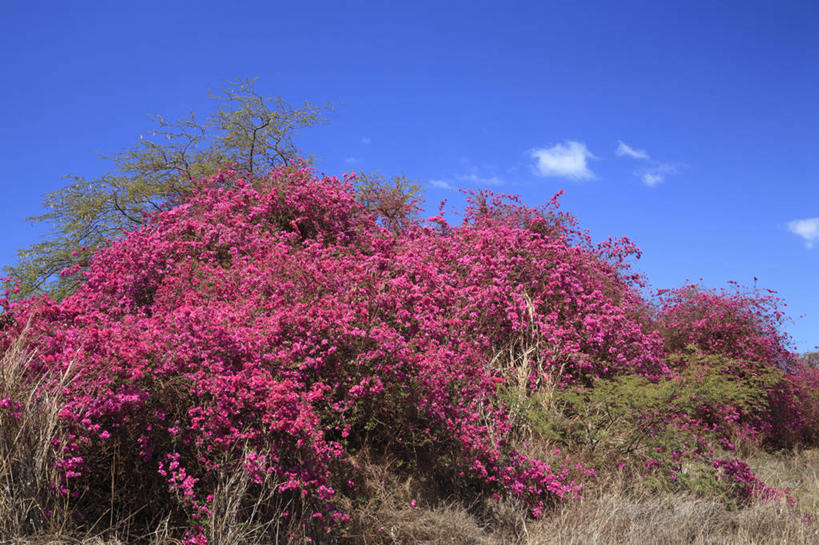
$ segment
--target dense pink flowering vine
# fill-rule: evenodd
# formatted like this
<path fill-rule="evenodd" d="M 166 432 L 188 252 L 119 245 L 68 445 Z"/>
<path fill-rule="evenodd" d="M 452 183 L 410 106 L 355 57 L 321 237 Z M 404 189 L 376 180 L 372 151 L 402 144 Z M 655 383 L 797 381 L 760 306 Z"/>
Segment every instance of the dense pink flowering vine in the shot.
<path fill-rule="evenodd" d="M 98 252 L 86 272 L 71 268 L 63 274 L 84 274 L 84 286 L 59 304 L 42 298 L 17 303 L 10 308 L 16 327 L 5 326 L 5 343 L 28 322 L 28 336 L 39 351 L 35 371 L 53 374 L 79 362 L 60 416 L 73 433 L 67 445 L 64 489 L 91 495 L 96 471 L 104 474 L 101 447 L 117 439 L 135 472 L 145 472 L 144 482 L 155 487 L 158 474 L 194 517 L 207 512 L 208 477 L 228 452 L 245 457 L 244 467 L 256 475 L 275 474 L 282 493 L 292 493 L 313 505 L 321 520 L 338 518 L 332 503 L 346 452 L 368 441 L 434 445 L 431 458 L 460 470 L 468 481 L 522 497 L 537 511 L 552 498 L 580 492 L 566 470 L 554 474 L 549 466 L 511 451 L 506 443 L 509 420 L 494 391 L 503 378 L 488 363 L 497 349 L 535 326 L 548 354 L 532 372 L 532 384 L 561 367 L 568 381 L 630 369 L 654 374 L 661 365 L 658 337 L 643 332 L 641 322 L 628 311 L 628 283 L 617 275 L 619 265 L 571 241 L 564 227 L 543 233 L 492 214 L 504 202 L 497 198 L 481 212 L 472 211 L 463 227 L 408 225 L 389 231 L 355 200 L 350 182 L 315 177 L 307 168 L 288 168 L 251 181 L 231 172 L 200 183 L 194 197 Z M 515 204 L 530 222 L 547 221 Z"/>
<path fill-rule="evenodd" d="M 813 444 L 819 439 L 819 414 L 815 411 L 819 401 L 813 393 L 819 381 L 819 374 L 789 350 L 790 339 L 782 330 L 787 317 L 782 309 L 784 305 L 772 290 L 744 289 L 734 282 L 731 289 L 718 291 L 705 289 L 693 284 L 674 290 L 663 290 L 660 294 L 658 322 L 668 352 L 679 352 L 689 345 L 704 353 L 720 355 L 731 359 L 732 365 L 724 371 L 727 380 L 747 381 L 777 372 L 782 374 L 782 380 L 766 386 L 767 402 L 754 411 L 740 410 L 735 407 L 722 407 L 721 411 L 733 412 L 733 416 L 720 414 L 721 419 L 729 418 L 745 426 L 747 434 L 760 435 L 776 446 L 789 446 L 796 443 Z"/>
<path fill-rule="evenodd" d="M 171 493 L 190 519 L 189 542 L 201 541 L 201 521 L 209 515 L 214 472 L 225 463 L 239 464 L 259 482 L 272 475 L 280 482 L 279 491 L 312 510 L 317 528 L 348 520 L 334 505 L 338 490 L 350 486 L 348 456 L 367 443 L 432 462 L 436 473 L 456 475 L 487 494 L 505 493 L 522 498 L 536 515 L 555 498 L 581 493 L 571 475 L 591 473 L 585 469 L 555 468 L 513 450 L 509 445 L 510 419 L 495 390 L 508 379 L 496 355 L 521 344 L 532 353 L 526 387 L 589 385 L 599 378 L 636 374 L 655 379 L 671 374 L 665 359 L 670 346 L 693 344 L 747 361 L 782 362 L 781 338 L 743 314 L 745 308 L 688 288 L 665 296 L 658 331 L 649 306 L 637 292 L 642 280 L 628 271 L 628 259 L 639 252 L 627 239 L 594 244 L 554 202 L 541 209 L 526 208 L 514 199 L 486 193 L 473 194 L 462 225 L 452 227 L 439 216 L 426 223 L 414 219 L 414 202 L 401 201 L 395 216 L 381 217 L 356 201 L 351 180 L 316 176 L 306 167 L 296 165 L 251 179 L 231 171 L 198 183 L 193 197 L 97 252 L 86 270 L 76 266 L 63 273 L 84 275 L 83 287 L 60 303 L 41 298 L 3 304 L 8 311 L 0 323 L 0 348 L 5 349 L 23 329 L 38 354 L 32 372 L 56 377 L 71 366 L 75 374 L 59 417 L 72 433 L 64 445 L 62 492 L 90 496 L 109 473 L 104 450 L 115 441 L 135 483 L 146 493 Z"/>
<path fill-rule="evenodd" d="M 706 353 L 723 355 L 734 358 L 747 367 L 759 366 L 780 368 L 786 370 L 794 363 L 794 355 L 788 350 L 789 338 L 781 331 L 786 319 L 781 300 L 771 290 L 743 289 L 732 281 L 733 289 L 717 291 L 704 289 L 697 285 L 691 284 L 672 290 L 662 290 L 660 294 L 660 328 L 663 333 L 667 348 L 671 351 L 679 351 L 687 345 L 694 345 Z"/>

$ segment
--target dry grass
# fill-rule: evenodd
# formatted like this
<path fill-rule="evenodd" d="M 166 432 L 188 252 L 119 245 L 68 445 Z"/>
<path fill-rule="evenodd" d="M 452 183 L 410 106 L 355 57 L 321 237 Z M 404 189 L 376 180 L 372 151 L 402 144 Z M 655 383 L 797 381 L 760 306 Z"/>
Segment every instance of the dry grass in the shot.
<path fill-rule="evenodd" d="M 797 450 L 790 453 L 775 455 L 758 454 L 752 460 L 753 469 L 764 482 L 773 488 L 789 490 L 792 496 L 798 500 L 798 507 L 803 511 L 809 513 L 819 513 L 819 449 L 809 449 L 807 450 Z"/>
<path fill-rule="evenodd" d="M 815 524 L 803 523 L 783 500 L 760 503 L 738 510 L 731 510 L 718 500 L 678 494 L 671 496 L 637 494 L 623 490 L 609 490 L 593 493 L 583 501 L 564 504 L 543 520 L 528 524 L 525 538 L 520 542 L 529 545 L 632 544 L 685 545 L 692 544 L 757 545 L 770 544 L 819 544 L 819 527 Z"/>
<path fill-rule="evenodd" d="M 66 504 L 52 492 L 52 484 L 59 481 L 55 466 L 58 454 L 53 445 L 53 440 L 62 438 L 58 422 L 58 415 L 61 405 L 59 401 L 61 387 L 70 379 L 71 369 L 64 373 L 52 387 L 44 388 L 42 383 L 31 384 L 24 378 L 34 355 L 24 350 L 22 337 L 0 358 L 0 399 L 7 399 L 20 406 L 19 414 L 14 416 L 10 410 L 0 410 L 0 536 L 33 535 L 60 532 L 68 525 Z"/>
<path fill-rule="evenodd" d="M 352 516 L 347 538 L 342 542 L 366 545 L 387 544 L 487 544 L 484 525 L 463 506 L 456 501 L 445 501 L 441 496 L 441 489 L 433 479 L 418 472 L 410 473 L 402 472 L 397 461 L 388 459 L 376 459 L 368 449 L 364 449 L 352 461 L 358 468 L 356 478 L 359 497 L 346 498 L 342 508 L 351 512 Z"/>

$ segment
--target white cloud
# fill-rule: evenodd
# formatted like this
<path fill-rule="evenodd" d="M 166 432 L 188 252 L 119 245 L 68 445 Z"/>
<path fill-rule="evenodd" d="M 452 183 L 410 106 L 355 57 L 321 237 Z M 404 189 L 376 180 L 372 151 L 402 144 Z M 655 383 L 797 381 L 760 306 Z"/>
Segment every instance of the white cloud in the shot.
<path fill-rule="evenodd" d="M 346 164 L 350 164 L 351 165 L 357 163 L 358 159 L 355 157 L 348 157 L 344 159 L 344 160 Z"/>
<path fill-rule="evenodd" d="M 469 174 L 456 176 L 457 180 L 471 182 L 480 185 L 501 185 L 505 182 L 500 178 L 495 176 L 487 177 L 482 177 L 472 173 Z"/>
<path fill-rule="evenodd" d="M 530 151 L 530 156 L 536 160 L 536 173 L 544 177 L 562 177 L 577 180 L 591 179 L 595 177 L 593 173 L 587 166 L 587 159 L 594 157 L 584 144 L 576 141 L 566 141 L 565 144 L 557 144 L 549 148 L 537 148 Z"/>
<path fill-rule="evenodd" d="M 667 177 L 679 173 L 679 168 L 685 166 L 678 163 L 677 164 L 665 163 L 652 159 L 646 150 L 634 148 L 630 146 L 621 140 L 618 140 L 618 145 L 616 149 L 616 155 L 622 157 L 627 157 L 644 161 L 647 166 L 639 169 L 633 173 L 648 187 L 653 187 L 663 182 Z"/>
<path fill-rule="evenodd" d="M 366 136 L 363 136 L 361 140 L 362 144 L 370 144 L 372 141 L 370 137 Z"/>
<path fill-rule="evenodd" d="M 429 185 L 439 188 L 447 190 L 453 190 L 455 189 L 452 185 L 447 182 L 443 180 L 432 179 L 428 181 Z"/>
<path fill-rule="evenodd" d="M 647 186 L 652 187 L 659 183 L 663 181 L 664 177 L 663 174 L 656 172 L 647 172 L 642 175 L 642 180 Z"/>
<path fill-rule="evenodd" d="M 801 237 L 805 240 L 806 247 L 810 249 L 819 238 L 819 217 L 814 218 L 802 219 L 790 221 L 787 225 L 788 229 L 793 233 Z"/>
<path fill-rule="evenodd" d="M 618 140 L 618 146 L 615 153 L 619 156 L 627 156 L 636 159 L 649 159 L 650 157 L 648 153 L 645 150 L 632 148 L 623 142 Z"/>
<path fill-rule="evenodd" d="M 652 160 L 653 165 L 647 168 L 638 170 L 634 173 L 643 181 L 643 183 L 649 187 L 653 187 L 664 181 L 667 176 L 677 174 L 679 171 L 678 165 L 653 161 Z"/>

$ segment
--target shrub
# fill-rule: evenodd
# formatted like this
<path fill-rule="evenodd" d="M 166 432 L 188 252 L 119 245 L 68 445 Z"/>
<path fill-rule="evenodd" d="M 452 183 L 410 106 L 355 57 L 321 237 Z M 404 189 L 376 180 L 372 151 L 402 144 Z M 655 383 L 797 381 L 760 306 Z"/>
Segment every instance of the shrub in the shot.
<path fill-rule="evenodd" d="M 689 287 L 666 293 L 657 315 L 638 293 L 643 281 L 627 265 L 640 252 L 626 239 L 595 244 L 553 200 L 539 210 L 490 192 L 472 193 L 463 224 L 451 227 L 441 216 L 419 221 L 416 203 L 401 188 L 365 183 L 357 195 L 351 178 L 319 177 L 299 163 L 256 177 L 230 171 L 193 183 L 188 201 L 158 214 L 62 274 L 79 278 L 82 287 L 59 303 L 44 297 L 13 302 L 1 299 L 0 349 L 35 353 L 18 380 L 33 393 L 47 399 L 60 434 L 54 436 L 54 484 L 60 500 L 72 507 L 77 527 L 88 530 L 107 517 L 128 520 L 135 528 L 177 527 L 187 543 L 225 540 L 230 528 L 259 540 L 268 532 L 313 539 L 342 536 L 358 503 L 364 503 L 357 458 L 389 459 L 406 474 L 429 471 L 441 497 L 458 497 L 473 506 L 505 496 L 537 516 L 562 497 L 581 495 L 581 480 L 595 472 L 565 457 L 555 468 L 520 442 L 521 425 L 600 464 L 631 463 L 645 479 L 658 478 L 662 486 L 718 489 L 738 498 L 751 477 L 732 457 L 731 433 L 751 433 L 781 413 L 803 426 L 794 432 L 806 437 L 815 400 L 806 395 L 812 374 L 780 376 L 793 370 L 769 299 L 707 292 Z M 1 391 L 2 411 L 17 411 L 16 401 Z"/>
<path fill-rule="evenodd" d="M 750 490 L 774 494 L 756 479 L 746 466 L 740 471 L 741 460 L 728 463 L 727 458 L 737 453 L 733 437 L 747 433 L 740 418 L 744 414 L 759 414 L 767 409 L 767 389 L 781 380 L 781 372 L 774 371 L 745 380 L 731 379 L 725 372 L 736 364 L 726 356 L 704 355 L 691 346 L 685 352 L 669 356 L 669 366 L 679 371 L 656 380 L 637 375 L 623 375 L 607 379 L 598 379 L 592 386 L 556 389 L 547 403 L 539 393 L 522 398 L 519 390 L 508 388 L 501 394 L 520 418 L 539 435 L 563 450 L 576 453 L 599 471 L 632 471 L 651 487 L 678 492 L 684 491 L 723 496 L 731 501 L 748 501 L 752 496 Z"/>
<path fill-rule="evenodd" d="M 510 422 L 494 391 L 503 378 L 488 362 L 491 354 L 527 329 L 522 318 L 535 307 L 543 357 L 530 371 L 533 386 L 561 366 L 569 383 L 624 370 L 655 375 L 662 366 L 658 341 L 629 310 L 634 297 L 612 254 L 614 243 L 598 250 L 572 243 L 569 229 L 537 230 L 548 218 L 514 203 L 510 208 L 530 217 L 530 229 L 502 210 L 499 197 L 481 212 L 472 210 L 461 228 L 392 219 L 388 229 L 355 199 L 351 182 L 316 177 L 305 167 L 279 169 L 267 177 L 249 180 L 232 171 L 199 183 L 192 198 L 95 253 L 79 291 L 59 303 L 42 298 L 12 303 L 2 342 L 12 343 L 21 323 L 31 321 L 29 346 L 39 352 L 31 370 L 48 384 L 77 361 L 76 377 L 65 389 L 59 417 L 68 434 L 62 449 L 60 492 L 81 507 L 86 527 L 112 509 L 146 527 L 170 515 L 170 523 L 188 527 L 187 541 L 203 540 L 214 508 L 212 495 L 222 471 L 244 468 L 257 485 L 273 477 L 277 499 L 266 508 L 304 517 L 309 535 L 343 526 L 348 514 L 337 510 L 337 497 L 355 484 L 343 476 L 354 471 L 347 456 L 363 447 L 392 453 L 410 467 L 423 461 L 451 490 L 481 497 L 499 492 L 523 499 L 536 514 L 557 498 L 580 491 L 568 472 L 526 457 L 507 445 Z"/>
<path fill-rule="evenodd" d="M 659 328 L 668 354 L 678 352 L 688 345 L 693 345 L 706 354 L 718 354 L 735 359 L 739 366 L 747 367 L 747 372 L 754 373 L 756 369 L 771 367 L 788 370 L 794 362 L 794 354 L 789 350 L 790 338 L 781 331 L 787 317 L 782 309 L 783 303 L 772 290 L 746 289 L 732 282 L 731 289 L 709 290 L 694 284 L 690 284 L 677 289 L 660 291 L 658 315 Z"/>

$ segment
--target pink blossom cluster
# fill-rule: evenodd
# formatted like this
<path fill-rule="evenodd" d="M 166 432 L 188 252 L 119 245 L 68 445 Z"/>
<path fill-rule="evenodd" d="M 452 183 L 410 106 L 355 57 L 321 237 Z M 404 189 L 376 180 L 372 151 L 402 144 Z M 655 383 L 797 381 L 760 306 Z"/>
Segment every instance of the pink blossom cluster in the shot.
<path fill-rule="evenodd" d="M 747 463 L 739 459 L 724 459 L 718 458 L 713 461 L 713 467 L 721 472 L 720 478 L 736 490 L 735 494 L 743 501 L 749 502 L 755 498 L 772 499 L 785 497 L 791 505 L 795 505 L 795 500 L 789 496 L 788 490 L 780 490 L 767 487 L 752 471 Z"/>
<path fill-rule="evenodd" d="M 801 360 L 797 360 L 791 372 L 786 375 L 783 381 L 774 388 L 771 394 L 770 410 L 768 417 L 769 421 L 777 424 L 769 430 L 775 445 L 782 446 L 790 446 L 795 444 L 814 445 L 819 443 L 819 369 Z"/>
<path fill-rule="evenodd" d="M 730 290 L 715 291 L 692 284 L 674 290 L 661 290 L 657 315 L 659 329 L 663 336 L 667 352 L 674 353 L 692 345 L 701 353 L 729 357 L 732 365 L 723 371 L 727 380 L 744 381 L 776 371 L 783 373 L 782 380 L 766 387 L 767 400 L 753 412 L 730 406 L 703 407 L 703 413 L 710 411 L 712 416 L 700 415 L 713 424 L 734 423 L 743 428 L 746 436 L 770 443 L 776 447 L 788 447 L 798 443 L 815 444 L 819 438 L 819 399 L 815 393 L 819 384 L 819 371 L 789 350 L 790 338 L 782 331 L 787 318 L 782 308 L 784 304 L 772 290 L 745 289 L 734 282 Z"/>
<path fill-rule="evenodd" d="M 661 290 L 659 294 L 660 305 L 659 312 L 660 328 L 670 351 L 677 351 L 688 345 L 694 345 L 705 353 L 722 355 L 734 358 L 752 374 L 755 366 L 775 367 L 787 370 L 794 364 L 794 354 L 788 350 L 789 338 L 782 330 L 786 320 L 786 313 L 781 309 L 784 305 L 772 290 L 746 289 L 731 281 L 732 289 L 708 290 L 693 283 L 674 290 Z"/>

